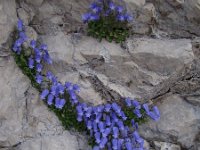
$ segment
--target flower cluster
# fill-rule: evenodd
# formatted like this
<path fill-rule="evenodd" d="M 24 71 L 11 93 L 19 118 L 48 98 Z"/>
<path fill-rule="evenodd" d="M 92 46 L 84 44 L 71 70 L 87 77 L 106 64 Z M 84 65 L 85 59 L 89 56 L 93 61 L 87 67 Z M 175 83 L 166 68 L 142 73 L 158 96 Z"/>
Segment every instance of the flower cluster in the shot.
<path fill-rule="evenodd" d="M 95 141 L 95 145 L 92 150 L 99 150 L 103 149 L 114 150 L 120 150 L 124 149 L 129 150 L 144 150 L 144 141 L 137 131 L 138 127 L 138 123 L 134 118 L 130 118 L 126 115 L 121 106 L 116 103 L 108 103 L 104 105 L 92 106 L 85 103 L 79 102 L 77 94 L 80 90 L 79 85 L 68 82 L 63 84 L 58 81 L 56 76 L 50 71 L 45 71 L 43 67 L 45 63 L 52 64 L 52 61 L 48 53 L 47 45 L 43 44 L 37 44 L 37 42 L 32 39 L 29 45 L 32 50 L 31 54 L 27 61 L 27 65 L 31 71 L 32 70 L 35 69 L 36 73 L 35 78 L 36 82 L 40 85 L 44 82 L 48 82 L 48 87 L 43 89 L 40 95 L 40 99 L 46 102 L 49 106 L 54 106 L 58 109 L 63 109 L 66 105 L 68 100 L 72 106 L 76 109 L 77 117 L 77 122 L 84 122 L 85 125 L 90 134 L 91 137 L 94 137 Z M 151 109 L 148 104 L 141 105 L 137 100 L 126 98 L 124 101 L 125 106 L 131 109 L 133 115 L 137 118 L 141 118 L 147 116 L 151 117 L 152 119 L 156 121 L 160 118 L 160 114 L 158 108 L 155 106 Z M 16 41 L 13 47 L 13 51 L 19 55 L 21 51 L 24 40 L 27 39 L 22 22 L 19 19 L 18 24 L 19 37 Z M 131 119 L 131 126 L 129 126 L 124 122 Z M 18 44 L 18 40 L 22 40 L 23 39 L 23 43 Z M 66 99 L 66 94 L 69 95 L 69 99 Z M 145 114 L 140 112 L 144 109 Z M 22 38 L 21 34 L 23 33 L 23 38 Z M 15 49 L 17 45 L 17 50 Z"/>
<path fill-rule="evenodd" d="M 90 4 L 88 12 L 82 15 L 82 20 L 83 22 L 88 24 L 88 35 L 90 35 L 101 40 L 103 38 L 104 38 L 111 42 L 113 40 L 117 42 L 118 43 L 123 42 L 129 34 L 129 30 L 128 23 L 132 21 L 133 20 L 133 16 L 131 14 L 127 13 L 126 9 L 123 5 L 116 3 L 115 3 L 111 0 L 96 0 Z"/>
<path fill-rule="evenodd" d="M 89 8 L 89 12 L 86 13 L 82 15 L 82 19 L 84 23 L 87 23 L 91 21 L 96 21 L 100 19 L 101 18 L 110 17 L 114 17 L 115 20 L 121 22 L 125 22 L 125 21 L 129 22 L 133 20 L 133 17 L 128 13 L 127 12 L 125 8 L 121 5 L 116 4 L 111 0 L 99 0 L 91 3 Z"/>

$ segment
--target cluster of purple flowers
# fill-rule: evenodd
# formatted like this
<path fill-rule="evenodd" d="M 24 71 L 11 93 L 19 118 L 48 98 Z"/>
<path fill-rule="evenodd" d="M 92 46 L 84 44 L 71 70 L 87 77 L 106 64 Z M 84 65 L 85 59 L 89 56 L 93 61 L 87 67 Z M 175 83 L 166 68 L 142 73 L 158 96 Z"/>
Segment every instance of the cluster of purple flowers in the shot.
<path fill-rule="evenodd" d="M 46 100 L 48 105 L 54 105 L 56 108 L 61 109 L 65 106 L 66 102 L 65 96 L 66 92 L 70 97 L 69 100 L 73 106 L 75 106 L 77 114 L 77 122 L 84 122 L 91 136 L 95 138 L 96 147 L 94 146 L 93 150 L 99 150 L 107 148 L 109 150 L 120 150 L 124 149 L 129 150 L 144 150 L 144 141 L 137 131 L 138 125 L 133 118 L 131 121 L 132 126 L 130 127 L 123 123 L 128 119 L 123 110 L 121 106 L 116 103 L 109 103 L 104 105 L 92 106 L 85 103 L 81 103 L 78 99 L 77 92 L 81 91 L 78 85 L 67 82 L 63 84 L 58 81 L 56 76 L 50 71 L 48 71 L 43 75 L 44 70 L 42 64 L 46 63 L 48 64 L 52 64 L 52 61 L 48 53 L 47 45 L 43 44 L 38 46 L 36 41 L 32 40 L 30 43 L 30 47 L 33 52 L 29 58 L 27 63 L 29 68 L 37 70 L 36 78 L 36 82 L 41 85 L 44 77 L 50 83 L 48 88 L 42 90 L 40 97 L 42 100 Z M 152 110 L 147 103 L 142 105 L 136 100 L 132 100 L 128 98 L 124 100 L 126 107 L 133 108 L 133 113 L 139 118 L 143 117 L 143 114 L 141 113 L 141 109 L 145 110 L 146 114 L 156 121 L 160 118 L 160 114 L 158 109 L 155 105 Z M 18 44 L 19 39 L 26 39 L 21 37 L 19 34 L 19 37 L 16 41 L 13 48 L 14 52 L 20 54 L 19 50 L 15 50 L 17 45 L 17 49 L 21 49 L 22 44 Z M 23 32 L 24 37 L 26 37 L 21 19 L 18 23 L 18 30 L 20 34 Z"/>
<path fill-rule="evenodd" d="M 22 49 L 22 45 L 26 40 L 27 42 L 27 37 L 24 31 L 25 30 L 23 24 L 22 20 L 18 20 L 18 23 L 17 28 L 19 33 L 19 37 L 18 38 L 15 42 L 13 46 L 12 50 L 18 54 L 20 54 L 20 53 Z"/>
<path fill-rule="evenodd" d="M 82 15 L 82 19 L 84 23 L 87 23 L 91 21 L 96 21 L 103 17 L 107 17 L 114 16 L 116 20 L 122 22 L 126 21 L 129 22 L 133 20 L 133 19 L 132 15 L 129 14 L 123 6 L 115 4 L 112 0 L 99 0 L 94 2 L 93 2 L 90 4 L 89 11 L 86 13 Z"/>

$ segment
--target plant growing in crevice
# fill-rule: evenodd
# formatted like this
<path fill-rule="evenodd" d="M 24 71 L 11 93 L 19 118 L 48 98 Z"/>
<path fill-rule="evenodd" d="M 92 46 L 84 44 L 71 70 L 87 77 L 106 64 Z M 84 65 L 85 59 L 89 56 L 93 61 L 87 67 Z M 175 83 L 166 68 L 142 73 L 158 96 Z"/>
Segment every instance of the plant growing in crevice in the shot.
<path fill-rule="evenodd" d="M 98 0 L 90 4 L 89 11 L 81 16 L 84 23 L 87 23 L 88 27 L 87 26 L 87 31 L 88 35 L 96 38 L 100 40 L 100 41 L 104 38 L 110 42 L 115 41 L 116 43 L 120 43 L 126 40 L 126 39 L 129 35 L 130 31 L 129 21 L 130 23 L 133 19 L 132 15 L 130 15 L 127 11 L 125 7 L 123 7 L 122 2 L 120 3 L 115 3 L 111 0 Z"/>
<path fill-rule="evenodd" d="M 49 54 L 47 45 L 43 44 L 40 44 L 34 40 L 30 41 L 28 49 L 23 47 L 23 43 L 27 41 L 28 38 L 25 33 L 23 24 L 21 20 L 19 20 L 18 25 L 18 32 L 16 36 L 16 39 L 13 45 L 14 57 L 16 62 L 18 66 L 22 69 L 23 73 L 29 77 L 33 86 L 40 92 L 40 98 L 48 106 L 50 110 L 54 111 L 62 123 L 65 129 L 74 129 L 77 131 L 82 131 L 87 133 L 90 137 L 89 144 L 93 145 L 93 150 L 108 149 L 118 150 L 123 149 L 127 150 L 138 149 L 143 149 L 144 145 L 144 141 L 139 135 L 137 130 L 139 125 L 145 121 L 149 117 L 156 121 L 160 118 L 160 114 L 157 107 L 155 106 L 151 109 L 148 104 L 141 105 L 137 100 L 128 98 L 124 99 L 124 105 L 123 107 L 118 104 L 114 102 L 100 105 L 96 106 L 92 106 L 86 103 L 80 102 L 78 98 L 77 93 L 80 89 L 78 85 L 67 82 L 64 84 L 58 81 L 56 76 L 50 71 L 45 71 L 43 65 L 47 64 L 51 65 L 53 63 Z"/>

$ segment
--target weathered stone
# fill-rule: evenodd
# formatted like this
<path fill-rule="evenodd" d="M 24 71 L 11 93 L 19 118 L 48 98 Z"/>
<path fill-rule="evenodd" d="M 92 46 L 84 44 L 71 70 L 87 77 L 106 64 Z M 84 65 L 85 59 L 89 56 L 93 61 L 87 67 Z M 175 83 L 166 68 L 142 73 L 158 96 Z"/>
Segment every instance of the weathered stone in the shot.
<path fill-rule="evenodd" d="M 36 150 L 40 149 L 51 150 L 62 150 L 66 149 L 75 150 L 89 150 L 90 148 L 86 146 L 84 142 L 86 142 L 83 138 L 77 135 L 73 135 L 66 131 L 61 134 L 63 135 L 58 135 L 46 136 L 33 139 L 27 140 L 27 141 L 22 143 L 18 146 L 17 146 L 16 150 Z"/>
<path fill-rule="evenodd" d="M 155 17 L 156 19 L 156 13 L 154 5 L 152 3 L 148 3 L 144 5 L 142 9 L 142 11 L 139 15 L 137 19 L 137 21 L 142 22 L 147 24 L 151 24 L 152 21 Z"/>
<path fill-rule="evenodd" d="M 1 34 L 0 39 L 0 45 L 1 45 L 6 42 L 10 34 L 13 30 L 15 26 L 17 21 L 16 8 L 16 4 L 14 0 L 1 0 L 0 3 L 0 36 Z"/>
<path fill-rule="evenodd" d="M 28 38 L 26 42 L 24 43 L 23 44 L 24 48 L 28 48 L 30 44 L 31 40 L 37 40 L 38 36 L 35 30 L 33 30 L 35 29 L 29 26 L 25 26 L 26 35 Z"/>
<path fill-rule="evenodd" d="M 191 41 L 186 39 L 178 40 L 169 40 L 149 39 L 142 38 L 131 41 L 128 42 L 128 47 L 129 51 L 131 54 L 135 63 L 142 68 L 146 70 L 154 72 L 163 76 L 167 76 L 178 70 L 183 67 L 187 64 L 192 62 L 194 59 L 194 54 L 193 54 Z"/>
<path fill-rule="evenodd" d="M 4 87 L 0 91 L 1 98 L 0 105 L 0 120 L 1 124 L 0 129 L 0 147 L 10 147 L 16 145 L 19 150 L 27 150 L 29 149 L 36 150 L 40 147 L 42 142 L 42 148 L 52 150 L 56 148 L 57 149 L 63 150 L 63 147 L 68 147 L 73 150 L 82 149 L 88 149 L 86 142 L 83 137 L 78 134 L 74 135 L 68 131 L 64 131 L 64 130 L 57 118 L 52 112 L 50 112 L 43 102 L 39 98 L 39 96 L 37 91 L 31 87 L 30 82 L 27 77 L 24 76 L 21 71 L 14 62 L 12 57 L 5 58 L 0 58 L 0 61 L 2 65 L 0 68 L 0 77 L 1 75 L 0 83 Z"/>
<path fill-rule="evenodd" d="M 155 149 L 158 150 L 181 150 L 180 146 L 178 145 L 173 144 L 169 143 L 162 142 L 154 141 Z"/>
<path fill-rule="evenodd" d="M 28 25 L 30 23 L 31 19 L 31 18 L 30 14 L 23 9 L 24 8 L 20 8 L 16 10 L 18 11 L 17 12 L 20 19 L 22 19 L 22 20 L 24 24 L 24 25 Z"/>
<path fill-rule="evenodd" d="M 132 11 L 136 11 L 134 10 L 139 9 L 145 4 L 146 0 L 124 0 L 124 2 L 125 2 L 128 9 L 128 10 Z"/>
<path fill-rule="evenodd" d="M 200 17 L 198 15 L 200 10 L 199 3 L 199 1 L 197 0 L 186 1 L 182 0 L 166 0 L 168 1 L 162 0 L 154 0 L 156 1 L 152 1 L 156 9 L 157 15 L 156 26 L 161 30 L 167 32 L 168 35 L 175 38 L 186 37 L 184 38 L 190 37 L 199 36 L 200 34 L 198 26 Z"/>
<path fill-rule="evenodd" d="M 26 0 L 27 3 L 37 7 L 42 5 L 43 1 L 44 0 L 33 0 L 35 1 L 30 0 Z"/>
<path fill-rule="evenodd" d="M 146 125 L 142 125 L 140 129 L 140 134 L 141 132 L 142 136 L 149 140 L 155 139 L 168 142 L 171 143 L 180 143 L 182 147 L 189 149 L 189 148 L 194 147 L 195 147 L 195 140 L 198 134 L 199 134 L 200 121 L 200 116 L 198 115 L 200 112 L 200 108 L 197 106 L 193 106 L 190 104 L 184 101 L 180 96 L 176 95 L 169 95 L 164 98 L 157 104 L 161 113 L 161 120 L 156 123 L 151 121 Z"/>

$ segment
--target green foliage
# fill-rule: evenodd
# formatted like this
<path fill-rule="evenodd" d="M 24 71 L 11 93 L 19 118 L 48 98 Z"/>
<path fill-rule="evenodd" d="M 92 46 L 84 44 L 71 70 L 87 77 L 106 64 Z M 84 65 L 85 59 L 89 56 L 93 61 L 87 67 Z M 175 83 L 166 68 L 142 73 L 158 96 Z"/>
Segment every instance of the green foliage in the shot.
<path fill-rule="evenodd" d="M 126 119 L 125 123 L 127 126 L 131 126 L 131 120 L 134 119 L 134 121 L 138 123 L 139 125 L 147 122 L 148 120 L 148 118 L 147 117 L 144 109 L 141 109 L 140 111 L 142 115 L 142 116 L 143 117 L 139 118 L 133 113 L 134 109 L 134 107 L 130 107 L 132 108 L 125 107 L 124 110 L 125 115 L 127 116 L 127 121 Z"/>
<path fill-rule="evenodd" d="M 83 122 L 78 122 L 76 118 L 76 110 L 74 106 L 72 106 L 69 100 L 69 95 L 65 94 L 65 97 L 67 101 L 65 106 L 64 106 L 62 110 L 56 109 L 55 106 L 49 106 L 49 109 L 53 111 L 58 117 L 64 127 L 69 130 L 70 129 L 74 129 L 77 131 L 86 131 L 86 128 Z M 28 59 L 29 58 L 25 55 L 24 50 L 23 50 L 20 55 L 18 55 L 15 53 L 13 53 L 16 63 L 18 66 L 27 77 L 29 77 L 30 80 L 33 87 L 34 87 L 40 92 L 41 92 L 41 88 L 39 84 L 35 81 L 36 70 L 32 69 L 32 70 L 28 68 L 28 63 L 27 65 Z"/>
<path fill-rule="evenodd" d="M 127 22 L 121 22 L 117 21 L 114 19 L 107 17 L 103 17 L 99 19 L 101 20 L 94 21 L 90 21 L 88 24 L 87 32 L 89 36 L 91 36 L 100 40 L 100 41 L 104 38 L 108 41 L 110 42 L 115 41 L 117 43 L 121 43 L 126 40 L 126 39 L 129 35 L 130 30 L 129 29 L 127 26 Z"/>

